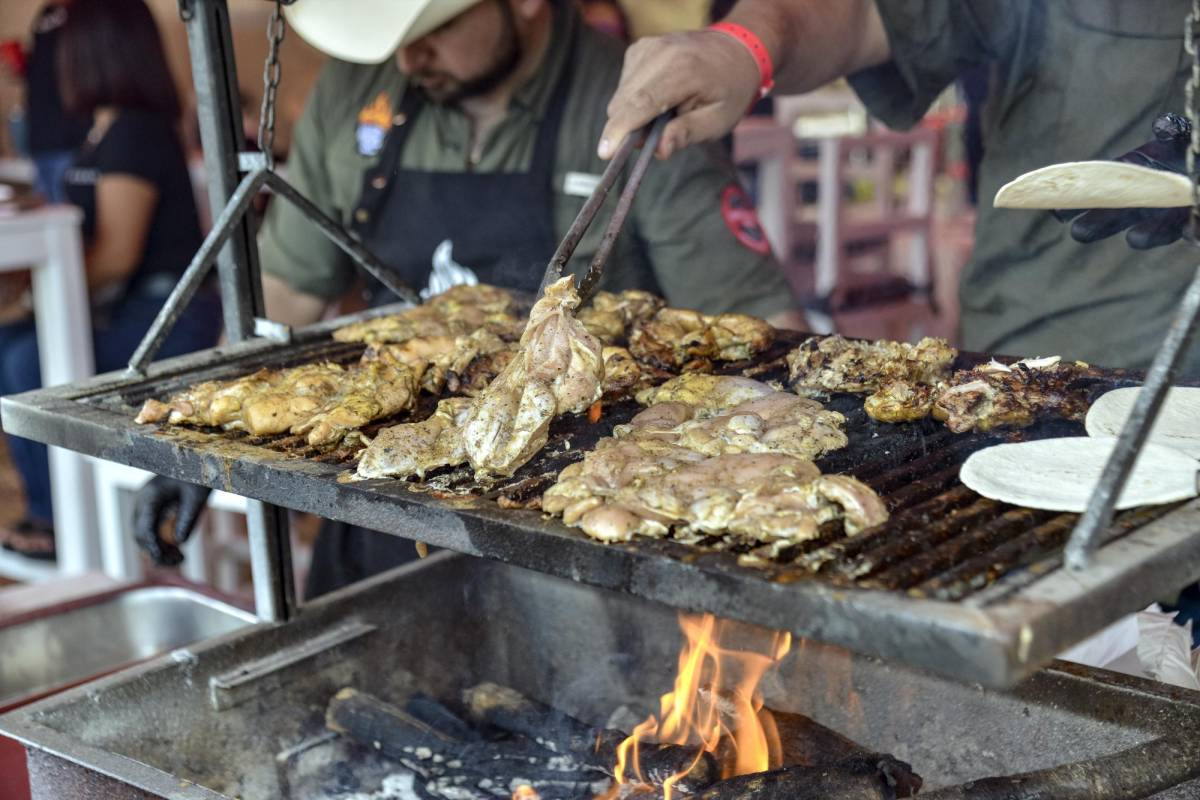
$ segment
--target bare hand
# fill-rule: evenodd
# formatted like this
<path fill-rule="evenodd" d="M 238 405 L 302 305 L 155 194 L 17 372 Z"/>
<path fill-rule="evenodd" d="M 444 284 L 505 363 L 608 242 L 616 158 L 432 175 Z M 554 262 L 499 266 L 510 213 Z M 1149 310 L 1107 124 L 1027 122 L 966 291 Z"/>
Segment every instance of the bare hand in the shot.
<path fill-rule="evenodd" d="M 700 31 L 673 34 L 639 40 L 627 50 L 619 85 L 608 107 L 608 119 L 598 151 L 601 158 L 608 159 L 626 136 L 644 126 L 661 113 L 675 108 L 678 116 L 667 125 L 656 154 L 663 159 L 689 144 L 715 139 L 731 131 L 756 99 L 761 78 L 754 59 L 742 44 L 722 32 Z"/>

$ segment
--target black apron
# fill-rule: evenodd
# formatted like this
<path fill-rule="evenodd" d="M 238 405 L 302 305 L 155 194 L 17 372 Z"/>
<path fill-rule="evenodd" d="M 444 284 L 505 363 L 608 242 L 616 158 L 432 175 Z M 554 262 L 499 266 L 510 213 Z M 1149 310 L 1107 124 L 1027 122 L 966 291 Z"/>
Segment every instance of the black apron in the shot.
<path fill-rule="evenodd" d="M 419 290 L 430 280 L 433 251 L 446 239 L 453 243 L 453 260 L 471 269 L 481 282 L 533 293 L 538 289 L 544 270 L 558 243 L 554 225 L 553 179 L 557 142 L 571 80 L 572 52 L 554 90 L 538 130 L 530 171 L 522 173 L 457 173 L 402 169 L 400 163 L 410 124 L 425 104 L 418 91 L 409 89 L 402 99 L 378 165 L 366 173 L 353 228 L 363 242 L 408 285 Z M 325 519 L 318 536 L 305 589 L 308 600 L 416 559 L 413 541 Z M 396 300 L 377 280 L 368 277 L 368 296 L 374 305 Z"/>
<path fill-rule="evenodd" d="M 402 168 L 402 155 L 412 122 L 426 104 L 420 92 L 410 87 L 402 98 L 378 165 L 365 173 L 353 229 L 367 246 L 410 287 L 420 289 L 429 283 L 433 252 L 445 240 L 453 243 L 453 260 L 471 270 L 480 282 L 528 292 L 537 292 L 545 267 L 559 243 L 554 224 L 554 168 L 558 137 L 570 86 L 570 54 L 540 123 L 529 171 L 492 173 L 428 171 Z M 374 302 L 394 301 L 375 280 L 368 282 Z"/>

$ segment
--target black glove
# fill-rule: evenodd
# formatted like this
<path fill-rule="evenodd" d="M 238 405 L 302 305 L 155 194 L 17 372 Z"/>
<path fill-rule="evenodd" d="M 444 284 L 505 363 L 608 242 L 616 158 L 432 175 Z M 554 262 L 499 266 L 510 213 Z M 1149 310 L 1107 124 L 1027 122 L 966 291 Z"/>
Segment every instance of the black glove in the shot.
<path fill-rule="evenodd" d="M 157 565 L 175 566 L 183 562 L 183 554 L 179 548 L 190 536 L 211 492 L 209 488 L 175 480 L 156 475 L 136 493 L 134 511 L 134 532 L 137 543 Z M 163 539 L 160 533 L 163 523 L 174 514 L 173 543 Z"/>
<path fill-rule="evenodd" d="M 1126 239 L 1129 246 L 1135 249 L 1144 250 L 1173 243 L 1183 236 L 1189 220 L 1190 208 L 1167 208 L 1163 209 L 1096 209 L 1083 212 L 1056 212 L 1061 221 L 1067 221 L 1077 214 L 1071 226 L 1071 237 L 1082 243 L 1090 243 L 1110 237 L 1127 229 Z M 1186 174 L 1186 156 L 1190 141 L 1192 126 L 1187 119 L 1176 114 L 1168 113 L 1157 118 L 1153 125 L 1154 139 L 1120 157 L 1116 161 L 1163 170 Z"/>

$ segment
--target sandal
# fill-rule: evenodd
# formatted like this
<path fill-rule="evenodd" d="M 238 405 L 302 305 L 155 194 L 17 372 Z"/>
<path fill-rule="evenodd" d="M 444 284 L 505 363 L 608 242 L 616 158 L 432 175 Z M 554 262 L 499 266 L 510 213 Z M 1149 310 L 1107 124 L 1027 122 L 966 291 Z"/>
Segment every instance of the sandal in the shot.
<path fill-rule="evenodd" d="M 3 549 L 31 559 L 53 561 L 56 557 L 56 552 L 53 527 L 45 523 L 25 518 L 16 523 L 12 528 L 0 531 L 0 545 Z"/>

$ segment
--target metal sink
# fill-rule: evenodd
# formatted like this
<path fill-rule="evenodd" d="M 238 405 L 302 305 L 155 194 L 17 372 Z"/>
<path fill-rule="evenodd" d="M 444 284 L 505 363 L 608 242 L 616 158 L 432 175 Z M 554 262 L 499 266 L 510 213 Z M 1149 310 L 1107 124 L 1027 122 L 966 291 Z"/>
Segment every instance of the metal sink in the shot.
<path fill-rule="evenodd" d="M 196 592 L 176 587 L 145 587 L 123 592 L 85 606 L 0 629 L 0 707 L 14 704 L 19 699 L 32 697 L 106 673 L 184 645 L 234 631 L 256 621 L 254 615 Z"/>

